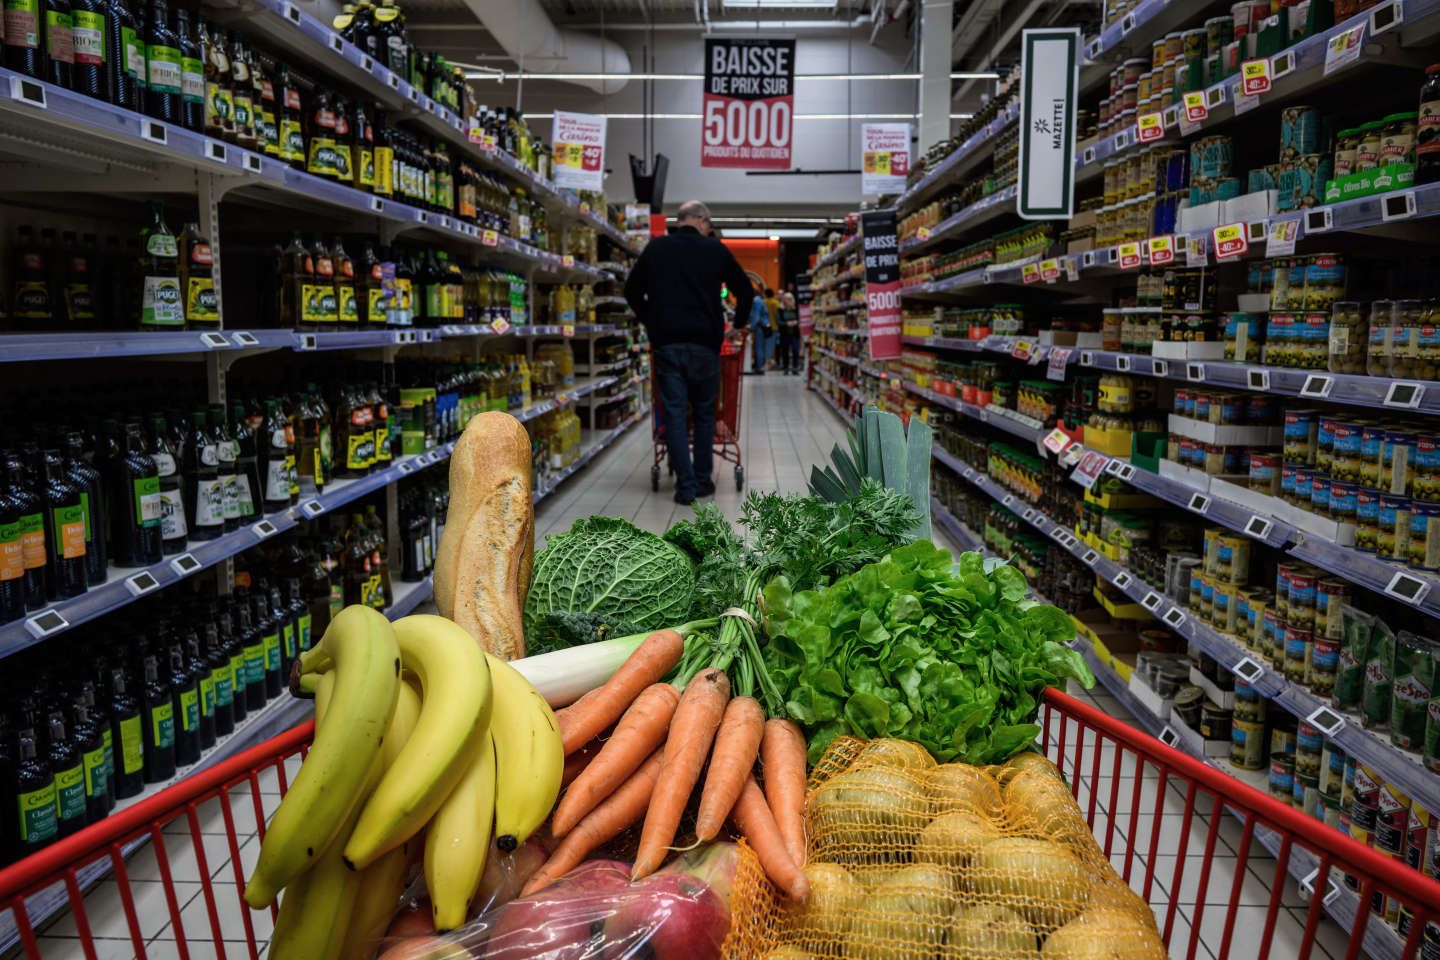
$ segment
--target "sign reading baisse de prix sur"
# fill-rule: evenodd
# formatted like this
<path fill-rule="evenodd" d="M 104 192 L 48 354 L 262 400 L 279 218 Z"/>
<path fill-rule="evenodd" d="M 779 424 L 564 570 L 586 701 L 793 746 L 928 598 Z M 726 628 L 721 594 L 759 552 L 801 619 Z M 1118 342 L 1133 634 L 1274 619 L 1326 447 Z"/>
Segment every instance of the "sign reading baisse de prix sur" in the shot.
<path fill-rule="evenodd" d="M 705 44 L 705 79 L 700 162 L 702 167 L 772 170 L 785 170 L 791 168 L 794 107 L 794 39 L 732 38 L 707 38 Z"/>
<path fill-rule="evenodd" d="M 862 245 L 866 284 L 866 307 L 869 353 L 872 360 L 896 359 L 902 355 L 902 319 L 896 209 L 890 208 L 862 212 Z"/>
<path fill-rule="evenodd" d="M 1019 133 L 1019 184 L 1017 194 L 1017 212 L 1024 219 L 1063 219 L 1072 216 L 1076 105 L 1078 85 L 1078 65 L 1081 36 L 1078 28 L 1024 30 L 1022 43 L 1021 106 Z"/>

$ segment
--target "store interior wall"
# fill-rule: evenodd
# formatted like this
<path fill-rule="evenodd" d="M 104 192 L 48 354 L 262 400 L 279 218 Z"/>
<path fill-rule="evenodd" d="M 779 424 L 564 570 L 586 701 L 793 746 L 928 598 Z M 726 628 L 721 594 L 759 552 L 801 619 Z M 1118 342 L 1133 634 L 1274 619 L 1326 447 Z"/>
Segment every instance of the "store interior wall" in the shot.
<path fill-rule="evenodd" d="M 776 290 L 781 287 L 781 246 L 779 242 L 770 240 L 728 239 L 723 241 L 746 271 L 760 277 L 763 285 Z"/>
<path fill-rule="evenodd" d="M 648 157 L 664 152 L 671 162 L 665 195 L 667 213 L 684 200 L 698 197 L 718 208 L 767 208 L 844 213 L 859 194 L 860 128 L 865 121 L 857 119 L 796 120 L 792 170 L 855 170 L 839 175 L 749 175 L 744 171 L 699 167 L 700 119 L 656 119 Z M 796 32 L 796 74 L 873 74 L 912 71 L 909 41 L 898 27 L 882 31 L 874 47 L 864 31 L 815 36 Z M 796 84 L 796 114 L 915 114 L 916 81 L 860 81 L 800 80 Z M 520 105 L 526 114 L 548 113 L 555 109 L 592 113 L 644 114 L 644 82 L 631 82 L 622 92 L 602 97 L 583 87 L 552 82 L 526 81 Z M 636 71 L 702 73 L 704 36 L 670 32 L 628 32 L 613 34 L 627 50 Z M 608 127 L 605 190 L 612 199 L 634 196 L 627 155 L 645 155 L 644 124 L 638 119 L 611 119 Z M 701 80 L 653 80 L 653 114 L 701 114 L 703 87 Z M 517 86 L 476 80 L 473 87 L 482 103 L 514 106 Z M 547 119 L 532 119 L 529 125 L 542 137 L 549 139 L 552 123 Z M 653 63 L 648 49 L 653 37 Z"/>

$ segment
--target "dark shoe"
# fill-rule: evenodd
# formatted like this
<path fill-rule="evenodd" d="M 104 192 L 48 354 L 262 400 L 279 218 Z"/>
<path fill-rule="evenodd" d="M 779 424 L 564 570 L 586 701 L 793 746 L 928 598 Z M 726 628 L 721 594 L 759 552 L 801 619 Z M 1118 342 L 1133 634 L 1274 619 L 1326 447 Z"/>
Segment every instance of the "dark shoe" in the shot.
<path fill-rule="evenodd" d="M 701 486 L 697 492 L 696 499 L 710 498 L 714 496 L 717 487 L 712 483 L 706 483 Z"/>
<path fill-rule="evenodd" d="M 681 505 L 691 505 L 696 501 L 696 496 L 692 494 L 688 494 L 677 491 L 674 495 L 674 502 Z"/>
<path fill-rule="evenodd" d="M 761 372 L 754 370 L 750 370 L 748 371 L 744 371 L 744 376 L 750 376 L 757 375 Z"/>

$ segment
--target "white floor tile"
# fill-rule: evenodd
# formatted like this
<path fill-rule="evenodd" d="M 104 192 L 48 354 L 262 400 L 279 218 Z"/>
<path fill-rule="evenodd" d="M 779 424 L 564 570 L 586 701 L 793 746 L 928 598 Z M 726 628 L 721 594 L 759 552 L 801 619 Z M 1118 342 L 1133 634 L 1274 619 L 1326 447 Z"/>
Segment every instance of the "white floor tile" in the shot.
<path fill-rule="evenodd" d="M 85 896 L 85 912 L 91 936 L 99 938 L 124 940 L 131 935 L 118 885 L 113 881 L 104 881 Z M 135 909 L 140 936 L 145 939 L 155 936 L 169 921 L 170 915 L 165 892 L 165 883 L 133 880 L 128 885 Z M 76 937 L 79 933 L 75 915 L 69 912 L 46 931 L 48 935 L 58 937 Z M 177 881 L 173 885 L 176 907 L 182 910 L 200 890 L 200 883 Z"/>

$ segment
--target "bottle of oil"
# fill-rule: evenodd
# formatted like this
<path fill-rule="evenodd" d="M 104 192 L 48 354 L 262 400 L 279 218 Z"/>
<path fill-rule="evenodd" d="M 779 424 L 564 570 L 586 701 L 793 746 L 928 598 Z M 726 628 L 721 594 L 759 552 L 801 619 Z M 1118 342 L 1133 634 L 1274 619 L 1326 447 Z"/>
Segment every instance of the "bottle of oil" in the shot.
<path fill-rule="evenodd" d="M 180 469 L 180 457 L 171 444 L 167 420 L 162 414 L 151 417 L 150 454 L 158 474 L 161 509 L 160 527 L 163 552 L 167 555 L 182 553 L 188 541 L 189 526 L 185 487 Z"/>
<path fill-rule="evenodd" d="M 350 115 L 355 157 L 356 185 L 361 189 L 371 193 L 376 192 L 375 181 L 374 130 L 362 101 L 356 100 L 352 106 Z"/>
<path fill-rule="evenodd" d="M 216 619 L 223 654 L 229 660 L 232 699 L 231 708 L 233 722 L 237 725 L 248 715 L 247 697 L 248 677 L 245 649 L 234 603 L 217 608 Z"/>
<path fill-rule="evenodd" d="M 79 487 L 69 482 L 59 450 L 49 449 L 42 451 L 37 447 L 28 444 L 25 450 L 32 477 L 45 502 L 46 520 L 46 571 L 47 595 L 50 600 L 68 599 L 85 593 L 88 587 L 85 559 L 85 513 Z"/>
<path fill-rule="evenodd" d="M 303 108 L 300 90 L 291 80 L 287 67 L 284 63 L 276 62 L 276 83 L 279 88 L 279 149 L 281 158 L 296 169 L 302 170 L 306 168 L 307 153 L 303 123 Z"/>
<path fill-rule="evenodd" d="M 262 695 L 266 700 L 279 696 L 282 686 L 282 666 L 280 626 L 269 603 L 269 585 L 262 579 L 256 583 L 250 597 L 252 622 L 259 637 L 263 652 Z"/>
<path fill-rule="evenodd" d="M 67 328 L 78 330 L 94 330 L 97 325 L 93 279 L 94 264 L 89 250 L 80 247 L 73 231 L 65 231 L 62 235 L 64 274 L 64 298 Z"/>
<path fill-rule="evenodd" d="M 117 666 L 110 670 L 108 705 L 112 738 L 115 745 L 114 784 L 114 795 L 117 800 L 127 798 L 142 792 L 144 781 L 143 724 L 137 699 L 126 691 L 125 670 Z"/>
<path fill-rule="evenodd" d="M 395 157 L 393 141 L 382 109 L 377 104 L 374 109 L 373 135 L 374 139 L 374 166 L 375 170 L 373 191 L 376 195 L 385 197 L 394 196 L 394 169 Z"/>
<path fill-rule="evenodd" d="M 224 533 L 224 493 L 218 470 L 219 463 L 217 445 L 207 425 L 205 409 L 198 409 L 192 412 L 184 449 L 183 471 L 185 480 L 185 500 L 190 538 L 199 541 L 214 540 Z"/>
<path fill-rule="evenodd" d="M 295 460 L 293 434 L 277 400 L 270 399 L 264 402 L 265 414 L 263 424 L 257 436 L 257 444 L 264 487 L 264 508 L 266 512 L 272 512 L 290 506 L 290 470 L 294 468 Z"/>
<path fill-rule="evenodd" d="M 335 137 L 336 133 L 336 117 L 328 91 L 320 90 L 315 93 L 311 115 L 308 151 L 305 169 L 311 174 L 337 180 L 339 176 Z"/>
<path fill-rule="evenodd" d="M 265 60 L 258 54 L 252 58 L 251 66 L 254 78 L 255 92 L 256 125 L 261 148 L 266 155 L 277 159 L 281 157 L 279 135 L 279 112 L 275 85 L 272 79 L 272 72 L 266 68 Z"/>
<path fill-rule="evenodd" d="M 161 676 L 157 657 L 151 654 L 144 657 L 141 716 L 144 736 L 144 779 L 146 783 L 162 782 L 173 776 L 176 767 L 175 746 L 175 715 L 170 686 Z"/>
<path fill-rule="evenodd" d="M 182 645 L 186 668 L 196 680 L 198 696 L 199 747 L 202 752 L 213 746 L 216 740 L 214 690 L 213 678 L 209 662 L 202 658 L 199 639 L 196 630 L 188 630 Z"/>
<path fill-rule="evenodd" d="M 12 814 L 7 811 L 7 816 L 17 816 L 19 825 L 18 840 L 15 851 L 18 856 L 23 857 L 42 849 L 56 839 L 58 827 L 55 780 L 48 763 L 39 759 L 34 729 L 22 729 L 19 734 L 17 762 L 14 773 L 15 793 L 18 809 Z"/>
<path fill-rule="evenodd" d="M 388 546 L 385 539 L 384 526 L 375 504 L 367 504 L 364 521 L 368 532 L 371 554 L 371 564 L 374 578 L 372 589 L 376 595 L 374 604 L 377 609 L 383 609 L 391 605 L 394 600 L 390 571 L 388 561 Z"/>
<path fill-rule="evenodd" d="M 232 443 L 236 452 L 237 500 L 240 523 L 246 523 L 258 518 L 263 497 L 263 489 L 257 453 L 257 440 L 255 432 L 246 422 L 242 404 L 233 404 L 231 408 L 231 427 Z"/>
<path fill-rule="evenodd" d="M 181 56 L 178 39 L 170 27 L 166 0 L 151 0 L 150 16 L 145 35 L 145 103 L 148 114 L 157 119 L 176 124 L 181 122 L 182 77 Z"/>
<path fill-rule="evenodd" d="M 83 763 L 75 744 L 66 734 L 64 720 L 60 713 L 52 713 L 48 721 L 48 734 L 46 742 L 46 758 L 54 781 L 57 824 L 57 838 L 69 836 L 86 826 L 86 808 Z"/>
<path fill-rule="evenodd" d="M 338 322 L 338 296 L 335 284 L 336 273 L 334 257 L 329 249 L 325 246 L 321 237 L 317 234 L 311 247 L 311 257 L 314 271 L 313 298 L 315 306 L 312 311 L 311 322 L 317 324 L 316 329 L 324 331 L 335 330 Z M 312 299 L 307 298 L 307 307 Z"/>
<path fill-rule="evenodd" d="M 345 530 L 344 563 L 344 602 L 346 606 L 356 604 L 373 607 L 373 572 L 371 568 L 371 552 L 368 546 L 365 530 L 359 514 L 352 514 L 349 527 Z"/>
<path fill-rule="evenodd" d="M 299 330 L 314 330 L 305 316 L 305 306 L 313 278 L 314 267 L 310 254 L 301 241 L 299 231 L 294 231 L 291 242 L 281 251 L 279 263 L 280 320 L 281 326 Z"/>
<path fill-rule="evenodd" d="M 35 241 L 33 228 L 22 224 L 17 230 L 18 238 L 15 253 L 16 266 L 11 300 L 13 320 L 17 329 L 47 332 L 54 330 L 56 319 L 56 300 L 51 284 L 48 251 Z"/>
<path fill-rule="evenodd" d="M 202 21 L 200 33 L 204 61 L 205 105 L 204 132 L 208 136 L 233 142 L 235 135 L 231 67 L 225 33 L 220 27 Z"/>
<path fill-rule="evenodd" d="M 336 236 L 331 252 L 334 268 L 334 281 L 337 310 L 337 323 L 340 329 L 357 329 L 360 325 L 360 317 L 357 299 L 355 264 L 343 247 L 340 236 Z"/>
<path fill-rule="evenodd" d="M 172 27 L 180 52 L 181 86 L 180 121 L 185 128 L 197 132 L 203 131 L 205 127 L 206 96 L 203 52 L 194 34 L 189 12 L 183 8 L 174 10 Z M 82 0 L 82 2 L 97 2 L 97 0 Z"/>
<path fill-rule="evenodd" d="M 167 665 L 166 678 L 170 687 L 174 729 L 175 764 L 179 767 L 187 766 L 199 760 L 200 740 L 200 718 L 198 677 L 188 669 L 180 644 L 172 641 L 165 650 Z M 171 640 L 176 640 L 172 633 Z"/>
<path fill-rule="evenodd" d="M 4 66 L 9 69 L 40 80 L 43 60 L 40 46 L 42 30 L 41 10 L 42 6 L 40 0 L 6 0 L 4 7 L 5 30 L 3 38 Z"/>
<path fill-rule="evenodd" d="M 65 435 L 65 472 L 68 478 L 79 490 L 84 516 L 86 573 L 88 584 L 95 585 L 103 583 L 108 576 L 106 538 L 107 524 L 104 509 L 104 491 L 101 472 L 85 460 L 83 435 L 78 431 L 71 431 Z"/>
<path fill-rule="evenodd" d="M 73 16 L 69 0 L 44 0 L 44 18 L 46 61 L 45 80 L 66 89 L 71 88 L 74 57 L 73 34 Z"/>
<path fill-rule="evenodd" d="M 24 552 L 21 528 L 21 504 L 9 492 L 0 476 L 0 623 L 7 623 L 21 618 L 26 610 Z"/>
<path fill-rule="evenodd" d="M 334 175 L 336 180 L 347 185 L 355 185 L 353 130 L 351 120 L 351 106 L 343 96 L 336 96 L 334 107 Z"/>
<path fill-rule="evenodd" d="M 75 0 L 72 4 L 72 21 L 73 55 L 72 82 L 74 90 L 103 101 L 111 101 L 110 76 L 107 67 L 106 37 L 107 33 L 105 0 Z"/>
<path fill-rule="evenodd" d="M 221 323 L 219 305 L 213 282 L 213 251 L 208 241 L 201 233 L 198 223 L 188 222 L 179 238 L 179 253 L 178 260 L 180 285 L 184 295 L 186 325 L 191 330 L 219 330 Z"/>
<path fill-rule="evenodd" d="M 106 756 L 99 728 L 91 721 L 91 714 L 82 694 L 81 699 L 72 705 L 70 734 L 81 761 L 86 823 L 93 823 L 104 817 L 109 809 L 109 796 L 107 782 Z"/>
<path fill-rule="evenodd" d="M 282 690 L 290 673 L 291 665 L 299 653 L 296 617 L 289 604 L 283 597 L 279 584 L 271 584 L 268 593 L 271 614 L 277 625 L 279 633 L 279 645 L 280 667 L 276 681 L 277 687 L 275 696 Z"/>
<path fill-rule="evenodd" d="M 146 566 L 159 561 L 162 555 L 161 521 L 163 512 L 158 468 L 148 454 L 138 422 L 127 422 L 120 436 L 118 455 L 110 464 L 110 473 L 106 478 L 111 527 L 110 548 L 114 565 L 122 567 Z"/>
<path fill-rule="evenodd" d="M 106 0 L 106 34 L 107 70 L 112 101 L 118 106 L 138 112 L 144 111 L 143 93 L 144 59 L 143 46 L 137 34 L 134 15 L 125 0 Z"/>
<path fill-rule="evenodd" d="M 238 36 L 233 38 L 230 48 L 231 86 L 234 105 L 234 136 L 236 144 L 244 149 L 257 150 L 258 142 L 255 131 L 254 90 L 247 49 Z"/>
<path fill-rule="evenodd" d="M 208 406 L 207 419 L 215 446 L 218 460 L 217 471 L 223 494 L 224 529 L 228 532 L 238 529 L 241 518 L 240 494 L 239 449 L 232 429 L 227 422 L 226 409 L 223 404 L 212 404 Z"/>
<path fill-rule="evenodd" d="M 202 623 L 203 648 L 201 652 L 209 668 L 210 687 L 212 692 L 212 710 L 211 729 L 215 738 L 230 734 L 234 730 L 232 664 L 220 634 L 216 606 L 212 600 L 206 607 L 208 616 Z"/>
<path fill-rule="evenodd" d="M 142 331 L 170 331 L 183 330 L 185 325 L 184 308 L 179 284 L 178 247 L 175 238 L 164 222 L 162 206 L 159 202 L 151 202 L 151 222 L 140 232 L 141 252 L 138 272 L 141 279 L 141 311 L 138 325 Z M 153 95 L 157 89 L 150 84 L 146 91 Z"/>

